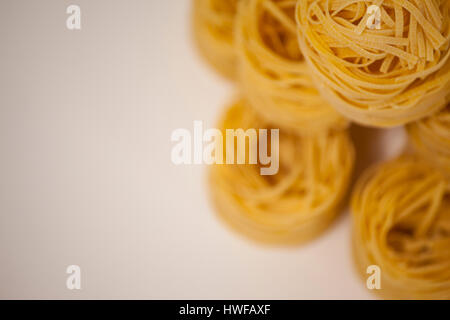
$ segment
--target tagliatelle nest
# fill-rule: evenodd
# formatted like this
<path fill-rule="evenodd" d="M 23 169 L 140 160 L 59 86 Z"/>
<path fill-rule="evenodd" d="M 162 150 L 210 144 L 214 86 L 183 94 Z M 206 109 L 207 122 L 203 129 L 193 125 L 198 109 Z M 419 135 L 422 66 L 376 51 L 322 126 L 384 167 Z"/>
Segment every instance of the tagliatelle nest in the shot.
<path fill-rule="evenodd" d="M 295 17 L 296 0 L 241 0 L 236 21 L 235 42 L 239 65 L 239 79 L 247 98 L 251 104 L 258 112 L 264 118 L 277 123 L 287 128 L 293 129 L 305 134 L 315 133 L 330 129 L 343 129 L 348 125 L 348 121 L 337 112 L 325 101 L 321 98 L 312 81 L 308 67 L 300 51 L 297 39 Z"/>
<path fill-rule="evenodd" d="M 445 106 L 450 97 L 450 52 L 449 48 L 450 20 L 450 0 L 378 0 L 368 1 L 354 0 L 350 1 L 336 0 L 298 0 L 296 13 L 299 41 L 304 55 L 308 61 L 320 92 L 334 106 L 347 117 L 362 124 L 380 127 L 386 127 L 404 124 L 432 114 Z M 380 16 L 380 24 L 374 24 L 371 20 L 378 12 Z M 372 11 L 368 9 L 373 5 L 380 10 Z"/>
<path fill-rule="evenodd" d="M 282 127 L 279 130 L 279 172 L 274 175 L 261 175 L 261 164 L 215 165 L 211 168 L 210 186 L 215 206 L 224 221 L 242 234 L 256 241 L 272 244 L 297 244 L 308 240 L 320 234 L 338 214 L 340 204 L 347 192 L 354 161 L 354 148 L 347 131 L 326 133 L 313 137 L 302 137 Z M 220 124 L 221 130 L 241 128 L 270 129 L 277 128 L 258 117 L 244 101 L 239 101 L 229 108 Z M 274 158 L 275 145 L 270 143 L 269 148 Z M 250 152 L 248 144 L 246 151 Z"/>
<path fill-rule="evenodd" d="M 445 109 L 432 116 L 414 123 L 408 126 L 408 130 L 409 136 L 414 145 L 415 148 L 420 155 L 445 173 L 447 177 L 450 177 L 450 104 Z"/>
<path fill-rule="evenodd" d="M 372 265 L 379 266 L 381 273 L 381 290 L 376 290 L 386 298 L 403 299 L 450 299 L 450 184 L 440 172 L 418 158 L 404 156 L 396 160 L 368 170 L 359 180 L 354 192 L 352 200 L 355 258 L 363 274 L 367 277 L 366 268 Z"/>
<path fill-rule="evenodd" d="M 236 64 L 233 35 L 234 21 L 239 0 L 194 0 L 193 5 L 193 12 L 194 34 L 197 44 L 204 58 L 220 73 L 224 76 L 230 79 L 234 79 L 236 75 Z"/>

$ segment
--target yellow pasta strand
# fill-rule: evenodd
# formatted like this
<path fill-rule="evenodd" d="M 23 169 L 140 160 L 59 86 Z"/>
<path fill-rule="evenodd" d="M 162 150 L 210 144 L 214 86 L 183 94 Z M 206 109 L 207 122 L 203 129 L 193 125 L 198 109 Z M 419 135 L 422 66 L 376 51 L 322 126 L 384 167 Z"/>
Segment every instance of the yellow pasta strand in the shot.
<path fill-rule="evenodd" d="M 410 139 L 412 142 L 417 152 L 425 159 L 436 166 L 437 168 L 442 170 L 447 177 L 450 177 L 450 104 L 446 108 L 434 115 L 411 124 L 407 127 Z"/>
<path fill-rule="evenodd" d="M 272 176 L 260 176 L 261 163 L 253 165 L 214 165 L 211 169 L 210 186 L 215 206 L 223 220 L 240 233 L 255 241 L 268 244 L 289 245 L 302 243 L 320 234 L 338 214 L 341 202 L 346 194 L 354 162 L 353 146 L 347 131 L 325 133 L 314 137 L 302 137 L 284 127 L 280 128 L 279 147 L 280 151 L 279 172 Z M 238 101 L 228 109 L 220 124 L 221 130 L 242 128 L 269 129 L 278 127 L 263 120 L 243 101 Z"/>
<path fill-rule="evenodd" d="M 236 23 L 236 47 L 239 65 L 239 80 L 245 94 L 251 104 L 264 118 L 278 123 L 284 127 L 296 130 L 303 134 L 314 134 L 321 131 L 331 129 L 342 129 L 347 127 L 348 121 L 337 112 L 322 99 L 313 85 L 310 73 L 300 51 L 297 39 L 295 17 L 294 18 L 296 0 L 242 0 L 239 7 Z"/>
<path fill-rule="evenodd" d="M 449 48 L 450 30 L 450 0 L 432 0 L 428 1 L 404 0 L 343 1 L 339 0 L 298 0 L 296 14 L 299 42 L 303 53 L 310 67 L 320 92 L 327 101 L 348 118 L 365 125 L 379 127 L 389 127 L 406 124 L 432 114 L 443 108 L 450 99 L 450 52 Z M 380 8 L 380 25 L 370 24 L 371 13 L 368 9 L 374 4 Z"/>
<path fill-rule="evenodd" d="M 354 243 L 355 258 L 361 271 L 367 279 L 366 269 L 374 264 L 381 269 L 381 289 L 376 291 L 386 298 L 393 299 L 450 299 L 450 184 L 441 173 L 418 158 L 411 156 L 404 156 L 395 160 L 370 169 L 360 178 L 355 188 L 352 200 Z"/>
<path fill-rule="evenodd" d="M 237 5 L 240 0 L 193 0 L 193 26 L 195 39 L 202 55 L 218 72 L 227 78 L 231 79 L 235 79 L 236 75 L 236 61 L 233 37 L 234 21 L 237 9 Z"/>

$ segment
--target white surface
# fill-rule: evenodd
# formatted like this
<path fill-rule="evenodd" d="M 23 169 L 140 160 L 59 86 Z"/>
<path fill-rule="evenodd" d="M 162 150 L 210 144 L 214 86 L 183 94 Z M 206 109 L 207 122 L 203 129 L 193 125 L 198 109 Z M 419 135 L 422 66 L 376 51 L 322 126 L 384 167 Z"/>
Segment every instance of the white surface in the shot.
<path fill-rule="evenodd" d="M 65 9 L 72 1 L 1 1 L 0 8 L 0 38 L 2 45 L 0 56 L 0 220 L 0 298 L 39 298 L 248 299 L 373 299 L 354 271 L 350 248 L 350 216 L 346 213 L 320 238 L 303 247 L 287 249 L 261 247 L 248 242 L 231 232 L 216 219 L 208 201 L 205 166 L 175 166 L 170 162 L 171 132 L 177 128 L 192 128 L 193 120 L 203 120 L 210 128 L 234 93 L 233 87 L 213 73 L 199 58 L 193 48 L 190 31 L 189 1 L 130 0 L 126 1 L 76 0 L 82 11 L 82 31 L 68 31 L 65 27 Z M 357 129 L 359 154 L 364 160 L 358 164 L 358 170 L 376 159 L 397 154 L 403 142 L 400 130 L 389 131 L 382 142 L 373 140 L 380 132 Z M 66 290 L 66 267 L 73 263 L 82 268 L 82 291 Z"/>

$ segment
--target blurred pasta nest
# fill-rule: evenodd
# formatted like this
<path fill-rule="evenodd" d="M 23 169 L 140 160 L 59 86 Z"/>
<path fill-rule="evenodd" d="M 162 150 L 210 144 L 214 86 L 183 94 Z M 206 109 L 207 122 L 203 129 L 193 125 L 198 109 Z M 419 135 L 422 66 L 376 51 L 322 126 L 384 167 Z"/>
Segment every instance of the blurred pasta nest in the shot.
<path fill-rule="evenodd" d="M 411 124 L 407 127 L 410 138 L 415 148 L 420 155 L 445 173 L 448 179 L 450 176 L 450 103 L 444 110 L 434 115 Z"/>
<path fill-rule="evenodd" d="M 321 233 L 337 215 L 342 201 L 346 194 L 351 176 L 354 160 L 353 145 L 346 131 L 328 132 L 312 137 L 301 137 L 293 132 L 280 127 L 279 146 L 279 170 L 276 175 L 266 176 L 260 174 L 261 163 L 236 165 L 214 165 L 211 170 L 210 179 L 210 187 L 216 208 L 223 220 L 239 232 L 256 241 L 272 244 L 296 244 L 304 242 Z M 220 123 L 221 130 L 237 128 L 257 128 L 264 129 L 273 127 L 267 122 L 263 120 L 242 99 L 229 107 Z M 249 152 L 250 143 L 245 146 Z M 270 149 L 274 151 L 273 144 Z"/>
<path fill-rule="evenodd" d="M 299 131 L 304 134 L 315 133 L 330 129 L 345 128 L 349 122 L 323 100 L 313 85 L 308 68 L 299 47 L 296 33 L 295 12 L 296 1 L 290 0 L 242 0 L 239 4 L 238 15 L 236 19 L 235 42 L 239 65 L 238 78 L 249 102 L 259 113 L 263 117 L 280 124 L 287 128 Z"/>
<path fill-rule="evenodd" d="M 194 0 L 193 5 L 193 11 L 194 35 L 198 46 L 201 53 L 210 64 L 221 74 L 227 78 L 234 79 L 236 75 L 236 63 L 233 37 L 234 21 L 237 9 L 237 5 L 240 0 Z"/>
<path fill-rule="evenodd" d="M 354 247 L 355 256 L 362 273 L 366 276 L 366 267 L 373 265 L 379 266 L 381 271 L 381 293 L 385 298 L 402 299 L 450 299 L 450 185 L 440 172 L 417 158 L 410 156 L 404 156 L 395 160 L 369 170 L 361 177 L 355 188 L 352 201 L 354 228 Z"/>
<path fill-rule="evenodd" d="M 357 1 L 327 0 L 298 0 L 296 15 L 298 28 L 299 42 L 303 53 L 310 66 L 319 90 L 326 99 L 345 116 L 362 124 L 380 127 L 387 127 L 405 124 L 432 114 L 445 106 L 449 100 L 450 82 L 450 52 L 449 48 L 450 28 L 450 1 L 446 0 L 387 0 Z"/>

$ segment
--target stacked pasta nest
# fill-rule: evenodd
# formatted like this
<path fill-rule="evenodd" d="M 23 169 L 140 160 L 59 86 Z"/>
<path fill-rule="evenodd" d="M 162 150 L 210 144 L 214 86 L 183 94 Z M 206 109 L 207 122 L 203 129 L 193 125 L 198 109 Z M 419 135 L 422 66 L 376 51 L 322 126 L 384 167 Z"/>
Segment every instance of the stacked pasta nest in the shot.
<path fill-rule="evenodd" d="M 235 65 L 236 63 L 233 36 L 234 22 L 237 10 L 237 5 L 239 0 L 193 0 L 193 22 L 194 36 L 201 53 L 216 70 L 224 76 L 230 79 L 235 79 Z"/>
<path fill-rule="evenodd" d="M 260 242 L 275 244 L 299 244 L 318 236 L 327 228 L 338 214 L 348 192 L 354 161 L 354 148 L 347 130 L 351 121 L 366 126 L 382 128 L 405 126 L 414 148 L 398 158 L 369 169 L 357 181 L 351 199 L 355 261 L 363 274 L 372 264 L 380 267 L 382 278 L 381 294 L 387 298 L 401 298 L 450 299 L 450 0 L 354 0 L 194 0 L 194 29 L 199 49 L 216 69 L 234 81 L 239 89 L 239 96 L 224 113 L 219 123 L 220 129 L 279 128 L 279 172 L 272 176 L 262 176 L 259 169 L 265 165 L 259 158 L 256 164 L 212 165 L 210 178 L 214 202 L 221 217 L 238 232 Z"/>

